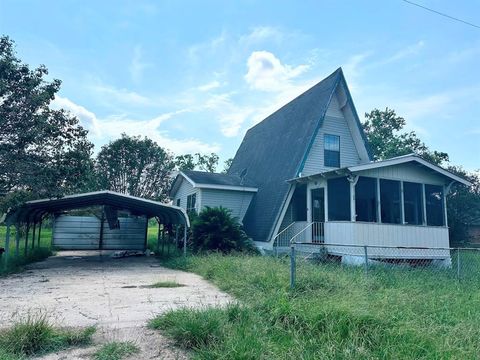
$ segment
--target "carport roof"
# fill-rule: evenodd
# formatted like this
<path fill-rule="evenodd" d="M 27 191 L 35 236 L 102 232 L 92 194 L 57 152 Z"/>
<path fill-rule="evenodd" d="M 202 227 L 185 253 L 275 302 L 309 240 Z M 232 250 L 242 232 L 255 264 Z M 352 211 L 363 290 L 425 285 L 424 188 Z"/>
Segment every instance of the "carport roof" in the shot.
<path fill-rule="evenodd" d="M 35 200 L 27 202 L 17 209 L 8 212 L 4 222 L 7 224 L 37 221 L 45 214 L 93 206 L 101 206 L 105 205 L 120 209 L 129 210 L 133 213 L 139 215 L 144 215 L 148 217 L 158 217 L 163 224 L 184 224 L 190 226 L 188 217 L 184 209 L 175 206 L 141 198 L 110 191 L 99 191 L 94 192 L 65 196 L 61 198 Z"/>

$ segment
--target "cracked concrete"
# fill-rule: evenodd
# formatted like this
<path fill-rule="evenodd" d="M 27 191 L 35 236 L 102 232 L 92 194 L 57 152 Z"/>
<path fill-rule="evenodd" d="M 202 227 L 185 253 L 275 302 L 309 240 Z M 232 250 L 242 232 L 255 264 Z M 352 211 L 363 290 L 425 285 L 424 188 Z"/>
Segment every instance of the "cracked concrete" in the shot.
<path fill-rule="evenodd" d="M 113 259 L 109 256 L 111 252 L 90 251 L 74 252 L 61 252 L 45 261 L 33 264 L 25 272 L 0 279 L 0 301 L 2 308 L 0 315 L 0 327 L 7 327 L 17 317 L 30 313 L 45 312 L 56 325 L 71 327 L 80 327 L 95 325 L 99 328 L 96 338 L 97 343 L 104 342 L 110 338 L 135 339 L 145 355 L 136 355 L 135 359 L 174 358 L 183 358 L 177 353 L 173 357 L 168 341 L 145 328 L 145 323 L 156 315 L 171 309 L 182 307 L 220 306 L 234 300 L 197 275 L 161 267 L 154 258 L 136 257 Z M 186 286 L 175 288 L 151 288 L 147 286 L 159 281 L 175 281 Z M 55 354 L 43 359 L 86 358 L 91 350 L 87 349 L 87 355 Z"/>

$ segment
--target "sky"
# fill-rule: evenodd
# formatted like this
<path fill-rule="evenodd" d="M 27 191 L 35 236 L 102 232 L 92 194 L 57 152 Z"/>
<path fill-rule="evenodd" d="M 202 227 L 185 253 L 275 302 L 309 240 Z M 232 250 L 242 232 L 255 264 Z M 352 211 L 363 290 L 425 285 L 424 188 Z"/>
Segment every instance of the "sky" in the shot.
<path fill-rule="evenodd" d="M 390 107 L 407 120 L 406 130 L 415 132 L 432 149 L 448 152 L 452 163 L 473 170 L 480 169 L 480 29 L 429 12 L 401 0 L 227 1 L 87 1 L 50 1 L 0 0 L 0 35 L 7 35 L 15 41 L 18 56 L 32 67 L 45 64 L 49 70 L 49 79 L 62 79 L 62 88 L 51 106 L 65 109 L 76 115 L 87 129 L 96 151 L 122 134 L 147 136 L 175 154 L 216 152 L 222 161 L 234 156 L 245 132 L 251 127 L 341 66 L 361 120 L 372 109 Z M 479 1 L 415 0 L 420 4 L 480 26 L 480 5 Z"/>

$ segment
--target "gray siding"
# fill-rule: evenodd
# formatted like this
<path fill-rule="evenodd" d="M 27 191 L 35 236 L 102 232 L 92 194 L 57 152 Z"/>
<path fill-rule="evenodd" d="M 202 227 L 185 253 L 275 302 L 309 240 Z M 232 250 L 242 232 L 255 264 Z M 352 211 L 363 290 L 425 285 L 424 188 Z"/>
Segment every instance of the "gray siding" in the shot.
<path fill-rule="evenodd" d="M 72 216 L 64 215 L 56 218 L 54 228 L 53 245 L 59 249 L 70 250 L 95 250 L 100 248 L 100 227 L 101 221 L 97 217 L 91 216 Z M 140 217 L 138 218 L 119 218 L 120 225 L 120 229 L 109 229 L 108 223 L 105 221 L 103 229 L 103 240 L 102 249 L 117 250 L 115 249 L 134 250 L 144 250 L 145 238 L 146 218 Z"/>
<path fill-rule="evenodd" d="M 334 95 L 328 109 L 322 125 L 316 137 L 308 155 L 302 172 L 302 176 L 309 175 L 325 171 L 332 170 L 332 168 L 324 166 L 324 134 L 340 135 L 340 167 L 352 166 L 360 164 L 360 157 L 351 134 L 349 126 L 338 103 L 337 95 Z"/>
<path fill-rule="evenodd" d="M 200 205 L 202 208 L 206 206 L 213 207 L 217 207 L 221 206 L 228 209 L 232 210 L 232 215 L 242 221 L 247 210 L 254 193 L 248 192 L 226 190 L 208 189 L 201 189 L 201 203 Z"/>
<path fill-rule="evenodd" d="M 194 188 L 188 181 L 183 178 L 182 177 L 182 182 L 178 190 L 173 199 L 173 205 L 177 205 L 177 200 L 180 199 L 180 206 L 184 209 L 186 209 L 187 203 L 187 197 L 192 194 L 197 193 L 196 206 L 197 212 L 198 210 L 200 201 L 198 193 L 198 189 Z"/>
<path fill-rule="evenodd" d="M 429 184 L 438 185 L 442 185 L 446 184 L 446 180 L 442 177 L 420 166 L 410 163 L 394 165 L 391 166 L 357 172 L 357 174 L 363 176 L 378 177 L 388 179 L 405 181 Z"/>

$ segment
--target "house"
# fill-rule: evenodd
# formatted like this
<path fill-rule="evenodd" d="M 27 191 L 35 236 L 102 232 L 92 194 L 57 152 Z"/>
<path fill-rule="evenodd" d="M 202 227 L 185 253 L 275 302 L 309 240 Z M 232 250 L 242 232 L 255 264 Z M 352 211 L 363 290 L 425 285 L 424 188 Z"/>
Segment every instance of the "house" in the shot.
<path fill-rule="evenodd" d="M 261 249 L 268 250 L 290 246 L 290 242 L 372 246 L 449 248 L 446 206 L 446 195 L 454 183 L 469 184 L 466 180 L 413 154 L 380 161 L 373 160 L 341 67 L 329 76 L 248 130 L 234 158 L 228 174 L 210 174 L 199 172 L 181 172 L 175 180 L 171 195 L 175 204 L 189 210 L 220 205 L 231 209 L 243 224 L 246 232 Z M 377 257 L 415 258 L 419 254 L 413 250 L 405 252 L 377 249 Z M 357 256 L 360 249 L 332 247 L 326 249 L 346 259 Z M 437 251 L 424 256 L 449 260 L 449 251 Z"/>

